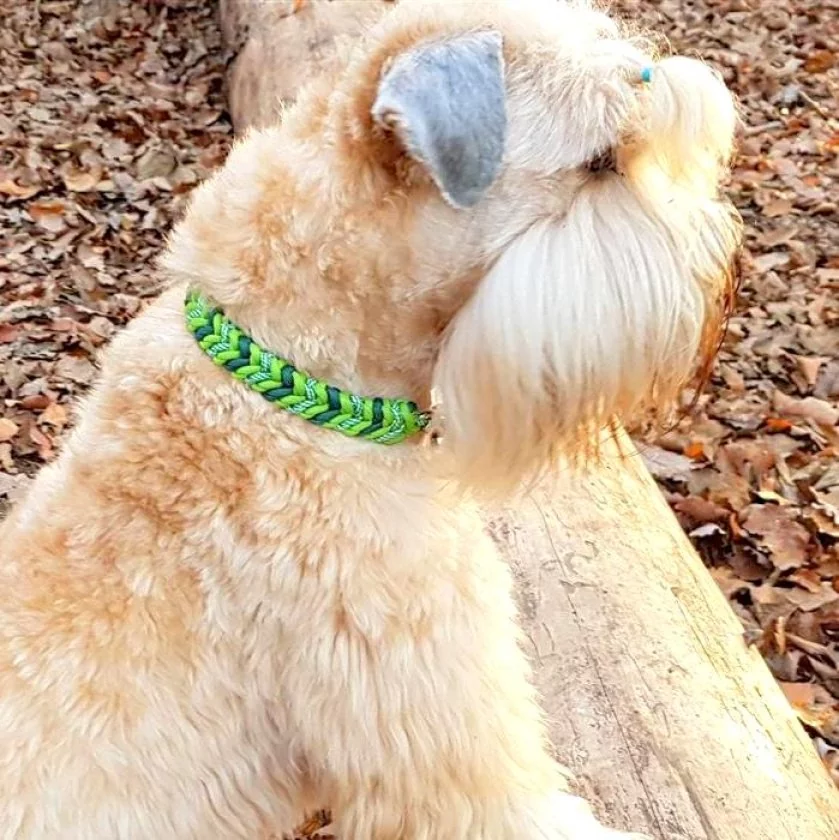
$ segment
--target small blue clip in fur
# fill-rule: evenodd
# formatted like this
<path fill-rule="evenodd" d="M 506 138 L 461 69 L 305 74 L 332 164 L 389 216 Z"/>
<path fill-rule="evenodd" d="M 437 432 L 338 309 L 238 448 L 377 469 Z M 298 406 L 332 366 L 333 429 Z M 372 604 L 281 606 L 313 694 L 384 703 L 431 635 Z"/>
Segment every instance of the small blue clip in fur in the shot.
<path fill-rule="evenodd" d="M 653 68 L 651 66 L 647 66 L 642 69 L 641 74 L 641 81 L 646 84 L 650 83 L 652 79 Z"/>

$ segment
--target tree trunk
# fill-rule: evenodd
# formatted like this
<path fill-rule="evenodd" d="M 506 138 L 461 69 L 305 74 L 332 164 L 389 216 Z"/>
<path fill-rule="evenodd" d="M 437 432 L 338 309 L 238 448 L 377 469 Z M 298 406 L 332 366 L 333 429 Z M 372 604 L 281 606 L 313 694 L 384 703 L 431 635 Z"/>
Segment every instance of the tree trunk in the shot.
<path fill-rule="evenodd" d="M 839 840 L 839 798 L 813 748 L 758 653 L 746 647 L 738 621 L 678 525 L 638 456 L 623 457 L 614 445 L 602 469 L 585 478 L 541 488 L 488 526 L 516 575 L 522 618 L 558 757 L 576 773 L 577 788 L 609 824 L 670 840 Z M 229 78 L 231 112 L 237 132 L 277 118 L 279 101 L 293 98 L 296 88 L 329 60 L 335 35 L 353 35 L 389 5 L 378 0 L 221 0 L 223 26 L 228 43 L 237 53 Z M 627 440 L 620 449 L 635 453 Z"/>

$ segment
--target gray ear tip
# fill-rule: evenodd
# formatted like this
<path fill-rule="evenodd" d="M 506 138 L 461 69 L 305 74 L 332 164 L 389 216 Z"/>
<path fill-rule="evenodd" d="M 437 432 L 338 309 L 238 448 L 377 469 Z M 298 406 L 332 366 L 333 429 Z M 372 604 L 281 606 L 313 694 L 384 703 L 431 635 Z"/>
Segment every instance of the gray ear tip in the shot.
<path fill-rule="evenodd" d="M 486 187 L 483 186 L 464 189 L 456 189 L 452 190 L 442 189 L 441 191 L 445 200 L 456 210 L 465 210 L 474 207 L 483 197 L 485 193 Z"/>
<path fill-rule="evenodd" d="M 425 166 L 447 201 L 457 208 L 473 207 L 483 196 L 501 170 L 507 128 L 502 37 L 496 30 L 477 30 L 452 38 L 424 44 L 398 56 L 383 74 L 370 114 L 377 125 L 396 132 L 409 155 Z"/>
<path fill-rule="evenodd" d="M 501 34 L 498 30 L 479 30 L 476 34 L 483 39 L 487 40 L 492 46 L 499 48 L 503 47 L 503 38 Z"/>

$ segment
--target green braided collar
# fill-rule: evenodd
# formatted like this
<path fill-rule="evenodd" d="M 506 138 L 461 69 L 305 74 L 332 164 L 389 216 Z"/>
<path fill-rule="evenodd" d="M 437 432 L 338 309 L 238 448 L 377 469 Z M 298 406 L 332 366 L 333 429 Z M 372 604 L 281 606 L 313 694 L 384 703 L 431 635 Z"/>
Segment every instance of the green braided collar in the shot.
<path fill-rule="evenodd" d="M 184 302 L 187 326 L 201 348 L 217 365 L 226 369 L 236 378 L 274 404 L 319 426 L 335 430 L 351 437 L 359 437 L 386 445 L 398 443 L 426 428 L 431 416 L 419 410 L 415 403 L 400 399 L 358 397 L 331 386 L 300 371 L 289 362 L 262 348 L 198 293 L 190 292 Z"/>

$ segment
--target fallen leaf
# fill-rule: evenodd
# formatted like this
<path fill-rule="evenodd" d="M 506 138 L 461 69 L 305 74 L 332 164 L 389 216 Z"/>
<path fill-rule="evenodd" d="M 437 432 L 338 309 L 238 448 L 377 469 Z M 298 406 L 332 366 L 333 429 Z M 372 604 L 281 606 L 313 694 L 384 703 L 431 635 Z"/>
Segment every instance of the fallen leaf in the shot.
<path fill-rule="evenodd" d="M 34 196 L 41 190 L 40 186 L 32 184 L 28 185 L 20 184 L 11 179 L 8 178 L 0 180 L 0 193 L 17 199 L 21 199 L 25 200 Z"/>
<path fill-rule="evenodd" d="M 839 485 L 828 492 L 822 492 L 812 487 L 811 492 L 814 498 L 812 519 L 818 528 L 819 532 L 834 539 L 839 539 Z"/>
<path fill-rule="evenodd" d="M 763 214 L 769 218 L 773 218 L 785 216 L 792 212 L 794 206 L 792 201 L 788 199 L 775 199 L 764 205 L 762 209 Z"/>
<path fill-rule="evenodd" d="M 781 571 L 797 568 L 804 564 L 807 560 L 810 547 L 810 534 L 797 520 L 795 511 L 772 504 L 748 505 L 741 523 L 744 530 L 759 538 L 759 542 L 768 552 L 774 566 Z"/>
<path fill-rule="evenodd" d="M 744 377 L 736 370 L 729 366 L 723 366 L 721 372 L 727 387 L 738 393 L 745 391 L 746 385 Z"/>
<path fill-rule="evenodd" d="M 818 378 L 814 392 L 817 397 L 824 399 L 839 398 L 839 361 L 831 361 L 822 369 Z"/>
<path fill-rule="evenodd" d="M 729 561 L 732 571 L 743 580 L 754 583 L 763 583 L 771 573 L 771 568 L 765 563 L 761 563 L 762 556 L 755 551 L 750 549 L 748 544 L 744 539 L 744 546 L 736 546 Z"/>
<path fill-rule="evenodd" d="M 42 431 L 37 426 L 32 425 L 29 430 L 29 436 L 32 442 L 36 447 L 40 458 L 45 462 L 50 460 L 53 455 L 53 447 L 51 438 Z"/>
<path fill-rule="evenodd" d="M 771 252 L 753 258 L 752 263 L 756 271 L 763 274 L 775 269 L 787 266 L 791 258 L 788 253 L 781 252 Z"/>
<path fill-rule="evenodd" d="M 816 271 L 816 275 L 820 282 L 827 284 L 839 281 L 839 268 L 818 268 Z"/>
<path fill-rule="evenodd" d="M 101 177 L 101 173 L 70 169 L 62 173 L 62 179 L 65 186 L 70 192 L 87 192 L 95 189 Z"/>
<path fill-rule="evenodd" d="M 770 417 L 765 419 L 765 426 L 769 432 L 780 433 L 789 431 L 794 426 L 789 419 Z"/>
<path fill-rule="evenodd" d="M 788 416 L 805 418 L 823 426 L 833 426 L 839 422 L 839 409 L 828 402 L 814 397 L 809 397 L 802 399 L 793 398 L 776 389 L 773 400 L 775 409 L 781 414 Z"/>
<path fill-rule="evenodd" d="M 78 245 L 76 250 L 76 254 L 79 261 L 85 268 L 104 269 L 104 262 L 101 248 L 97 249 L 93 248 L 88 244 L 83 242 Z"/>
<path fill-rule="evenodd" d="M 717 453 L 716 464 L 724 474 L 732 470 L 742 476 L 747 476 L 759 483 L 762 479 L 777 463 L 777 455 L 764 441 L 742 440 L 726 444 Z"/>
<path fill-rule="evenodd" d="M 22 330 L 18 324 L 0 324 L 0 344 L 5 343 L 10 343 L 15 340 Z"/>
<path fill-rule="evenodd" d="M 839 750 L 834 747 L 826 741 L 815 737 L 814 741 L 819 756 L 829 776 L 836 786 L 839 787 Z"/>
<path fill-rule="evenodd" d="M 826 357 L 817 357 L 795 356 L 795 363 L 809 385 L 813 388 L 818 380 L 819 372 L 823 364 L 830 360 Z"/>
<path fill-rule="evenodd" d="M 20 427 L 16 423 L 9 419 L 0 417 L 0 442 L 8 441 L 15 437 L 19 431 Z"/>
<path fill-rule="evenodd" d="M 773 630 L 773 637 L 777 651 L 782 655 L 786 654 L 787 650 L 786 628 L 787 616 L 782 615 L 775 620 Z"/>
<path fill-rule="evenodd" d="M 63 378 L 68 379 L 79 384 L 86 385 L 90 383 L 95 373 L 95 368 L 88 359 L 80 357 L 68 356 L 63 356 L 56 365 L 56 374 Z"/>
<path fill-rule="evenodd" d="M 812 569 L 797 569 L 791 573 L 787 579 L 797 584 L 811 593 L 818 593 L 821 591 L 822 583 L 820 575 Z"/>
<path fill-rule="evenodd" d="M 676 502 L 673 507 L 680 513 L 684 514 L 693 522 L 700 524 L 725 521 L 728 517 L 729 513 L 727 509 L 713 502 L 698 496 L 689 496 Z"/>
<path fill-rule="evenodd" d="M 644 444 L 639 452 L 647 468 L 655 478 L 674 480 L 685 480 L 694 468 L 694 464 L 690 459 L 679 454 L 674 453 L 657 446 Z"/>
<path fill-rule="evenodd" d="M 694 461 L 706 458 L 704 446 L 701 442 L 692 442 L 684 449 L 684 455 Z"/>
<path fill-rule="evenodd" d="M 37 393 L 38 394 L 27 395 L 22 398 L 20 402 L 22 408 L 29 410 L 41 411 L 49 406 L 51 401 L 45 394 Z"/>
<path fill-rule="evenodd" d="M 745 534 L 737 518 L 736 514 L 732 513 L 729 517 L 729 528 L 735 540 L 739 540 L 744 538 Z"/>
<path fill-rule="evenodd" d="M 77 329 L 77 322 L 71 318 L 56 318 L 51 323 L 51 329 L 56 332 L 67 332 L 74 333 Z"/>
<path fill-rule="evenodd" d="M 834 518 L 824 512 L 818 505 L 814 505 L 812 509 L 805 514 L 806 521 L 821 535 L 833 539 L 839 539 L 839 525 Z"/>
<path fill-rule="evenodd" d="M 804 66 L 805 71 L 809 73 L 822 73 L 833 68 L 836 63 L 836 54 L 828 50 L 821 50 L 814 53 L 805 61 Z"/>
<path fill-rule="evenodd" d="M 740 592 L 749 590 L 751 588 L 749 584 L 735 576 L 729 568 L 725 567 L 715 567 L 710 570 L 711 575 L 723 593 L 727 598 L 731 598 Z"/>
<path fill-rule="evenodd" d="M 723 529 L 715 523 L 706 523 L 690 531 L 689 536 L 693 538 L 706 538 L 717 535 L 724 534 Z"/>
<path fill-rule="evenodd" d="M 4 472 L 0 472 L 0 497 L 5 496 L 9 501 L 14 502 L 24 494 L 31 483 L 31 479 L 24 475 L 11 475 Z"/>
<path fill-rule="evenodd" d="M 27 204 L 27 211 L 37 225 L 48 232 L 55 233 L 63 231 L 66 226 L 64 215 L 66 209 L 64 204 L 60 201 L 48 200 L 41 200 Z"/>
<path fill-rule="evenodd" d="M 150 147 L 138 160 L 136 164 L 136 175 L 139 180 L 148 180 L 156 178 L 164 178 L 173 172 L 177 165 L 177 160 L 171 148 L 165 147 Z"/>
<path fill-rule="evenodd" d="M 811 592 L 800 589 L 794 589 L 784 590 L 786 599 L 800 609 L 808 612 L 820 609 L 826 605 L 836 603 L 839 599 L 839 594 L 829 583 L 822 583 L 817 592 Z"/>
<path fill-rule="evenodd" d="M 107 319 L 100 316 L 94 316 L 87 326 L 87 330 L 91 337 L 94 343 L 99 344 L 108 339 L 113 335 L 115 328 L 113 323 Z"/>
<path fill-rule="evenodd" d="M 40 420 L 49 424 L 59 429 L 63 428 L 66 424 L 68 418 L 67 411 L 64 406 L 58 403 L 52 403 L 44 409 L 40 416 Z"/>
<path fill-rule="evenodd" d="M 805 708 L 814 705 L 818 702 L 831 702 L 829 694 L 821 687 L 813 683 L 794 683 L 779 681 L 779 684 L 787 699 L 794 706 Z"/>

